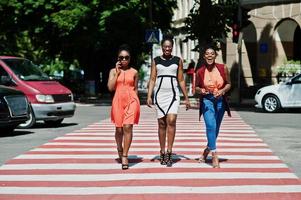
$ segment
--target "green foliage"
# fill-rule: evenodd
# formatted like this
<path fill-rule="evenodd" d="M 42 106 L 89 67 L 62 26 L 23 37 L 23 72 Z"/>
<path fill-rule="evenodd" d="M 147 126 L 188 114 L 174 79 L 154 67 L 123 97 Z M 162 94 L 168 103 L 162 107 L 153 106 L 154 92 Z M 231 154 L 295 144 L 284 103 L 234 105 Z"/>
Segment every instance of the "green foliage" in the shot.
<path fill-rule="evenodd" d="M 55 57 L 57 58 L 44 60 L 44 63 L 45 64 L 41 65 L 41 69 L 47 74 L 53 76 L 57 73 L 63 73 L 71 71 L 77 70 L 80 68 L 79 64 L 77 60 L 73 60 L 72 62 L 67 62 L 63 60 L 59 57 Z"/>
<path fill-rule="evenodd" d="M 293 75 L 297 73 L 300 73 L 301 71 L 301 61 L 299 60 L 287 60 L 289 61 L 285 61 L 282 65 L 276 67 L 276 72 L 279 74 L 283 74 L 281 75 L 288 76 Z"/>
<path fill-rule="evenodd" d="M 89 8 L 85 6 L 78 4 L 73 5 L 74 6 L 67 9 L 61 10 L 55 13 L 52 13 L 51 16 L 51 22 L 56 25 L 58 29 L 60 29 L 62 34 L 69 34 L 69 32 L 75 29 L 78 24 L 79 24 L 81 19 L 87 15 L 85 14 L 89 12 Z M 46 18 L 45 18 L 46 20 L 48 19 Z"/>
<path fill-rule="evenodd" d="M 57 72 L 60 72 L 64 70 L 64 69 L 68 67 L 64 61 L 59 59 L 60 58 L 56 58 L 53 60 L 49 60 L 49 63 L 45 63 L 42 67 L 42 70 L 49 75 L 54 75 L 56 71 Z"/>
<path fill-rule="evenodd" d="M 144 80 L 144 79 L 146 75 L 146 71 L 142 68 L 140 68 L 138 72 L 139 79 Z"/>
<path fill-rule="evenodd" d="M 225 37 L 230 30 L 230 28 L 233 22 L 233 14 L 237 10 L 239 1 L 237 0 L 218 1 L 212 0 L 196 0 L 194 5 L 185 21 L 186 26 L 183 31 L 188 34 L 187 38 L 194 40 L 198 40 L 198 44 L 194 50 L 200 51 L 202 46 L 206 43 L 210 43 L 211 42 L 215 43 L 222 42 Z"/>
<path fill-rule="evenodd" d="M 92 80 L 96 79 L 100 72 L 103 72 L 103 80 L 105 83 L 111 66 L 115 63 L 116 59 L 117 47 L 123 43 L 128 43 L 132 48 L 132 65 L 139 68 L 142 58 L 149 50 L 144 41 L 145 30 L 150 28 L 149 13 L 149 2 L 152 2 L 153 14 L 153 28 L 159 28 L 166 32 L 170 27 L 170 23 L 172 18 L 173 10 L 176 6 L 177 0 L 153 0 L 151 1 L 129 0 L 21 0 L 0 0 L 0 50 L 1 54 L 14 55 L 26 57 L 37 63 L 47 66 L 49 72 L 61 67 L 66 68 L 75 60 L 78 60 L 79 64 L 85 71 L 85 75 L 87 79 Z"/>

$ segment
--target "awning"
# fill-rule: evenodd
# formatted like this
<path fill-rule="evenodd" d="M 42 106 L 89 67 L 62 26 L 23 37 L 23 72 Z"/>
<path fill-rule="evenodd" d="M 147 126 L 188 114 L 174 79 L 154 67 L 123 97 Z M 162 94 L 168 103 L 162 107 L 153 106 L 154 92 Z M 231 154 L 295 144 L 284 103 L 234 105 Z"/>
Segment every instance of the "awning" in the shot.
<path fill-rule="evenodd" d="M 295 3 L 300 3 L 300 0 L 240 0 L 240 3 L 241 7 L 247 8 L 249 9 L 253 9 L 265 6 L 272 5 L 286 4 Z"/>

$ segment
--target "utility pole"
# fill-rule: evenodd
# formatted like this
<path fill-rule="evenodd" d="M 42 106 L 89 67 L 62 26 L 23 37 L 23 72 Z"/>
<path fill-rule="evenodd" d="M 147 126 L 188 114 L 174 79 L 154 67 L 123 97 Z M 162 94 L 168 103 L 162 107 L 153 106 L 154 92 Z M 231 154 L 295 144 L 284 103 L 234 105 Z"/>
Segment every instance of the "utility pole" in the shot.
<path fill-rule="evenodd" d="M 237 79 L 238 87 L 238 103 L 240 106 L 241 102 L 241 77 L 242 61 L 242 35 L 241 31 L 242 23 L 242 10 L 241 5 L 239 2 L 238 11 L 238 18 L 239 28 L 240 30 L 237 48 L 238 54 L 238 75 Z"/>

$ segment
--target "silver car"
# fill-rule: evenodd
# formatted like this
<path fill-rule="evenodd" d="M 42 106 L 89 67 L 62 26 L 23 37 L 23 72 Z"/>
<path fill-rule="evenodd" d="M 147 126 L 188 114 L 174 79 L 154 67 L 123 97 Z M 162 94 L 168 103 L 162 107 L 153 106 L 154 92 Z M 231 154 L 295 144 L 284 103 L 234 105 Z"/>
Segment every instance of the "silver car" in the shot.
<path fill-rule="evenodd" d="M 261 88 L 256 92 L 255 99 L 256 103 L 255 107 L 264 109 L 267 112 L 275 112 L 282 108 L 301 108 L 301 74 L 299 74 L 282 83 L 276 85 L 272 85 Z"/>

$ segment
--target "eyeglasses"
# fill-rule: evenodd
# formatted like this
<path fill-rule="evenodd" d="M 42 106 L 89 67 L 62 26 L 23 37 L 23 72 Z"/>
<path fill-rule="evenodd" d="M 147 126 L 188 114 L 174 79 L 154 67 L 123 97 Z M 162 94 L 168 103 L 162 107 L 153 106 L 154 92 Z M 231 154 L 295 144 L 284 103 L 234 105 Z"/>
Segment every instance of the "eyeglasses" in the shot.
<path fill-rule="evenodd" d="M 130 56 L 118 56 L 118 60 L 129 60 Z"/>

